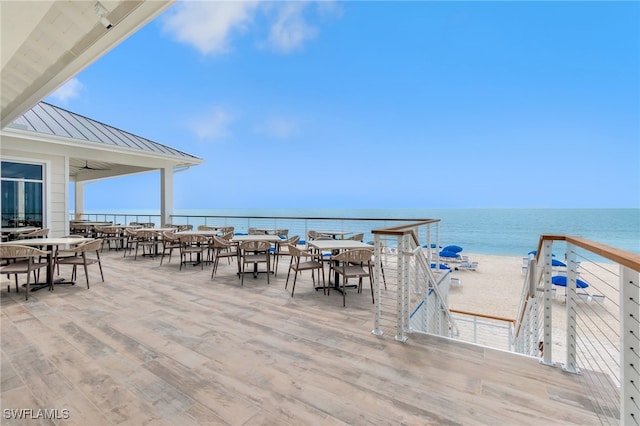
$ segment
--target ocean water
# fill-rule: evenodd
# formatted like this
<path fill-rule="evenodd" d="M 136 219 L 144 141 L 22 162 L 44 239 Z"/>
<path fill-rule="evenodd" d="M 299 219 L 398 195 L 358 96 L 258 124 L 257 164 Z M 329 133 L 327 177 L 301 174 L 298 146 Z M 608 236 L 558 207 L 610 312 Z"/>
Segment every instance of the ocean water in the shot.
<path fill-rule="evenodd" d="M 440 245 L 454 244 L 463 247 L 465 252 L 470 253 L 517 256 L 524 256 L 530 251 L 536 249 L 540 236 L 544 234 L 555 234 L 582 237 L 628 251 L 640 254 L 640 209 L 627 209 L 206 209 L 176 209 L 173 214 L 180 215 L 201 216 L 212 215 L 312 217 L 379 218 L 441 219 Z M 159 211 L 113 212 L 101 212 L 88 212 L 86 213 L 141 214 L 159 214 Z"/>

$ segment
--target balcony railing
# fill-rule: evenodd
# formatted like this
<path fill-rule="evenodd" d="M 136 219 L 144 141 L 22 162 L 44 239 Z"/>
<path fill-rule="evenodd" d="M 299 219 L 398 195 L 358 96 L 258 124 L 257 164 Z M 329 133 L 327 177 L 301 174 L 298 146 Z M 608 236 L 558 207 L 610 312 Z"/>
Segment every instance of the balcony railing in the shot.
<path fill-rule="evenodd" d="M 431 219 L 212 216 L 173 215 L 172 223 L 178 225 L 234 226 L 236 232 L 247 232 L 252 228 L 289 230 L 289 235 L 307 236 L 308 230 L 324 230 L 365 232 L 364 241 L 374 243 L 376 301 L 373 332 L 378 335 L 387 330 L 394 332 L 397 340 L 406 341 L 412 332 L 430 333 L 487 345 L 482 336 L 497 327 L 515 352 L 538 358 L 543 365 L 554 366 L 560 364 L 568 374 L 580 374 L 585 388 L 597 405 L 596 409 L 603 424 L 640 425 L 639 299 L 640 255 L 631 253 L 584 239 L 565 236 L 541 236 L 536 257 L 532 257 L 527 265 L 519 313 L 514 323 L 507 319 L 496 324 L 477 313 L 452 313 L 446 304 L 450 280 L 447 273 L 429 267 L 440 263 L 437 252 L 423 247 L 439 246 L 440 221 Z M 84 214 L 83 219 L 120 223 L 150 222 L 160 226 L 160 215 L 116 214 Z M 565 255 L 567 267 L 561 271 L 553 267 L 553 254 Z M 552 276 L 560 274 L 566 275 L 567 285 L 562 287 L 553 284 Z M 589 287 L 581 288 L 578 280 L 588 283 Z"/>
<path fill-rule="evenodd" d="M 640 256 L 585 239 L 565 236 L 541 236 L 537 256 L 530 259 L 523 288 L 522 299 L 514 334 L 514 346 L 518 352 L 539 357 L 544 365 L 553 366 L 559 363 L 566 372 L 581 375 L 585 389 L 596 403 L 601 422 L 605 424 L 639 424 L 640 379 L 639 336 L 639 286 Z M 554 267 L 554 258 L 564 253 L 567 266 L 561 269 Z M 563 276 L 566 283 L 563 287 L 554 284 L 558 276 Z"/>

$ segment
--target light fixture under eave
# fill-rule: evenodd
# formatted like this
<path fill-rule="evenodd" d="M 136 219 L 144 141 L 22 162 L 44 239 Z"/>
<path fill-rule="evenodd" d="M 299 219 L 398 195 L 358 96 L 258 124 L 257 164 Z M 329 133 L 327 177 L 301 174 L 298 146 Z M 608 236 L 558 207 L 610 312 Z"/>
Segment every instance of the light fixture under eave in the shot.
<path fill-rule="evenodd" d="M 113 26 L 109 20 L 107 18 L 107 14 L 108 16 L 109 12 L 99 1 L 95 3 L 94 8 L 97 15 L 100 19 L 100 22 L 104 25 L 106 29 L 111 29 Z"/>

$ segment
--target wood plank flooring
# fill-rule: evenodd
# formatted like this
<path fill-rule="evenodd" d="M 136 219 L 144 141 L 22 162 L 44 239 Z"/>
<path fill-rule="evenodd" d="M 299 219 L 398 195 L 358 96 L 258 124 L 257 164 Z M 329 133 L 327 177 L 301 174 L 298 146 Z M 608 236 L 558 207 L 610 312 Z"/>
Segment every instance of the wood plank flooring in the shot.
<path fill-rule="evenodd" d="M 308 271 L 299 278 L 294 298 L 284 289 L 288 259 L 281 261 L 278 277 L 273 277 L 269 286 L 264 276 L 246 278 L 242 288 L 234 267 L 222 262 L 214 281 L 211 277 L 211 266 L 178 268 L 177 259 L 159 266 L 159 258 L 122 257 L 122 252 L 103 252 L 106 282 L 101 282 L 96 266 L 90 267 L 91 288 L 87 290 L 82 270 L 75 286 L 58 286 L 53 293 L 42 289 L 24 300 L 24 291 L 7 293 L 8 278 L 2 276 L 1 307 L 1 390 L 2 424 L 127 425 L 368 425 L 425 425 L 600 424 L 577 376 L 562 373 L 560 369 L 542 366 L 534 359 L 432 336 L 412 335 L 405 344 L 395 341 L 391 328 L 381 337 L 373 335 L 373 306 L 366 287 L 362 294 L 348 293 L 346 309 L 342 307 L 342 295 L 334 291 L 328 296 L 313 289 Z M 39 409 L 56 410 L 70 418 L 17 420 L 8 415 L 7 410 L 31 409 L 33 418 Z M 391 285 L 384 297 L 395 298 Z M 70 269 L 63 267 L 62 276 L 70 276 Z"/>

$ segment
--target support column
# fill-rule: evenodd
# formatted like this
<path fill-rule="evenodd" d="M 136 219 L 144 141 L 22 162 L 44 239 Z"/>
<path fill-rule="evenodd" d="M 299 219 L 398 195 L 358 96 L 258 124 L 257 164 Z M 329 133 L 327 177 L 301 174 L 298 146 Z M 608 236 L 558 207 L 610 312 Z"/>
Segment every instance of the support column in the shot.
<path fill-rule="evenodd" d="M 173 167 L 165 167 L 160 170 L 161 198 L 161 207 L 160 211 L 161 219 L 160 227 L 167 223 L 171 223 L 171 217 L 173 213 Z"/>
<path fill-rule="evenodd" d="M 80 182 L 76 181 L 74 184 L 74 216 L 76 220 L 81 220 L 84 213 L 84 182 Z"/>

